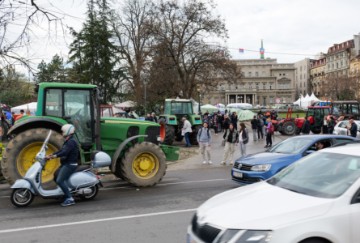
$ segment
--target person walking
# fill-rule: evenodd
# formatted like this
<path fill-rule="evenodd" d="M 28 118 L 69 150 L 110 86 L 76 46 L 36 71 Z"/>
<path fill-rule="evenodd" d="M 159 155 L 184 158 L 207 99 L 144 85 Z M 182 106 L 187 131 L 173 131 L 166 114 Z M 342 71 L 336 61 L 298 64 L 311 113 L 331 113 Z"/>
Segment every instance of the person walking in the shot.
<path fill-rule="evenodd" d="M 357 130 L 358 130 L 357 128 L 357 124 L 355 123 L 353 118 L 352 117 L 349 121 L 350 126 L 349 131 L 350 132 L 350 136 L 356 138 L 357 134 Z"/>
<path fill-rule="evenodd" d="M 204 126 L 200 128 L 197 134 L 197 141 L 199 145 L 200 153 L 202 154 L 203 160 L 203 164 L 212 164 L 210 151 L 211 149 L 211 135 L 209 127 L 207 122 L 204 122 L 203 125 Z"/>
<path fill-rule="evenodd" d="M 182 132 L 182 136 L 186 137 L 185 138 L 185 147 L 191 147 L 190 136 L 191 131 L 192 133 L 191 123 L 185 118 L 187 117 L 182 117 L 183 125 Z"/>
<path fill-rule="evenodd" d="M 274 127 L 271 121 L 271 120 L 270 116 L 267 120 L 266 135 L 266 144 L 265 148 L 270 147 L 272 147 L 272 136 L 274 132 Z"/>
<path fill-rule="evenodd" d="M 258 121 L 256 117 L 256 115 L 254 115 L 252 120 L 251 121 L 251 126 L 253 134 L 253 141 L 257 141 L 258 132 L 257 128 L 258 130 Z M 240 130 L 241 132 L 241 128 L 240 126 Z M 240 140 L 241 142 L 241 139 Z"/>
<path fill-rule="evenodd" d="M 239 140 L 241 156 L 245 156 L 246 154 L 246 144 L 248 143 L 249 139 L 247 130 L 245 125 L 242 121 L 240 124 L 239 136 Z M 256 141 L 255 139 L 254 141 Z"/>
<path fill-rule="evenodd" d="M 258 136 L 259 141 L 261 137 L 262 140 L 264 136 L 263 130 L 264 124 L 264 122 L 262 116 L 262 114 L 259 114 L 258 117 L 257 122 L 258 120 L 257 126 L 258 124 L 258 130 L 257 128 Z"/>
<path fill-rule="evenodd" d="M 302 127 L 301 132 L 306 135 L 308 135 L 310 132 L 310 123 L 307 117 L 306 115 L 305 120 Z"/>
<path fill-rule="evenodd" d="M 223 125 L 224 135 L 229 128 L 230 123 L 231 125 L 231 121 L 228 115 L 226 113 L 224 116 Z"/>
<path fill-rule="evenodd" d="M 333 134 L 334 129 L 335 125 L 335 121 L 333 116 L 330 116 L 328 123 L 327 122 L 328 132 L 329 134 Z"/>
<path fill-rule="evenodd" d="M 222 165 L 226 165 L 227 161 L 230 160 L 230 165 L 233 165 L 233 156 L 235 149 L 235 144 L 237 144 L 239 140 L 239 135 L 237 131 L 234 127 L 232 123 L 230 123 L 229 128 L 230 129 L 226 130 L 223 136 L 223 138 L 225 141 L 225 145 L 223 158 L 220 164 Z"/>
<path fill-rule="evenodd" d="M 232 123 L 235 129 L 239 128 L 238 127 L 237 125 L 238 121 L 238 117 L 236 112 L 233 112 L 230 118 L 231 119 L 231 123 Z"/>
<path fill-rule="evenodd" d="M 153 122 L 156 122 L 157 124 L 158 120 L 157 117 L 154 111 L 153 113 L 152 111 L 151 115 Z"/>

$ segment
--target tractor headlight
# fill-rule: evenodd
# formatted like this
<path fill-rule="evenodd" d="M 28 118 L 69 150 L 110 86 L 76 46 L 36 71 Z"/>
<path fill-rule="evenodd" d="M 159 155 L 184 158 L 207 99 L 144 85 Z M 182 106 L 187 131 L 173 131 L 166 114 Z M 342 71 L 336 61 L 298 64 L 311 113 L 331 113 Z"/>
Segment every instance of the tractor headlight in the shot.
<path fill-rule="evenodd" d="M 245 231 L 243 230 L 227 229 L 217 242 L 218 243 L 222 243 L 229 242 L 231 239 L 231 242 L 240 243 L 265 243 L 270 242 L 272 235 L 272 231 L 266 230 L 247 230 Z"/>
<path fill-rule="evenodd" d="M 261 164 L 259 165 L 255 165 L 251 167 L 251 170 L 254 171 L 259 172 L 263 172 L 267 171 L 271 168 L 271 164 Z"/>

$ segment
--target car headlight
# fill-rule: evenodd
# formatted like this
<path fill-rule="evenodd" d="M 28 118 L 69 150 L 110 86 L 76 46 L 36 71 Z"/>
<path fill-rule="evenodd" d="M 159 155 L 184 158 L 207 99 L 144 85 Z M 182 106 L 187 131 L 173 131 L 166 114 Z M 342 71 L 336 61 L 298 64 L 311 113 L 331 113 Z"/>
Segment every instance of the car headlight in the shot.
<path fill-rule="evenodd" d="M 258 165 L 255 165 L 251 167 L 251 170 L 254 171 L 260 172 L 265 171 L 267 171 L 271 168 L 271 164 L 262 164 Z"/>
<path fill-rule="evenodd" d="M 240 243 L 265 243 L 270 242 L 272 235 L 272 231 L 264 230 L 246 230 L 244 233 L 243 230 L 227 229 L 217 242 L 218 243 L 225 243 L 230 241 L 231 239 L 231 242 Z"/>

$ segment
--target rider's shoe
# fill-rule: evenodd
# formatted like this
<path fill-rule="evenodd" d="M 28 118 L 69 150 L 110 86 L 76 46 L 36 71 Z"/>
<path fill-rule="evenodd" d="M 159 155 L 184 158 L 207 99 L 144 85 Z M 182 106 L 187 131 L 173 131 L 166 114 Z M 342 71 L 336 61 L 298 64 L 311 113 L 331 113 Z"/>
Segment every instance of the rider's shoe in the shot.
<path fill-rule="evenodd" d="M 66 207 L 66 206 L 70 206 L 75 204 L 75 202 L 73 198 L 67 198 L 62 204 L 61 202 L 61 206 Z"/>

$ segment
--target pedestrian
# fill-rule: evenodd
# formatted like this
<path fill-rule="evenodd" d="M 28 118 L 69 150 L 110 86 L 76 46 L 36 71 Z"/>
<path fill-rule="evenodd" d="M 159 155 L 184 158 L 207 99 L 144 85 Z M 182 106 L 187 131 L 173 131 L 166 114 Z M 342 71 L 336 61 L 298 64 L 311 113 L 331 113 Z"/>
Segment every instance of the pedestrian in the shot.
<path fill-rule="evenodd" d="M 248 132 L 244 123 L 242 121 L 240 124 L 239 136 L 239 140 L 241 156 L 245 156 L 246 154 L 246 145 L 248 142 L 249 141 Z"/>
<path fill-rule="evenodd" d="M 157 124 L 158 120 L 157 117 L 154 111 L 153 113 L 152 111 L 151 116 L 153 120 L 153 122 L 156 122 Z"/>
<path fill-rule="evenodd" d="M 258 138 L 260 141 L 260 137 L 262 140 L 264 136 L 263 127 L 264 129 L 264 122 L 262 116 L 262 114 L 259 114 L 258 117 L 258 131 L 257 129 L 258 134 Z"/>
<path fill-rule="evenodd" d="M 257 133 L 258 125 L 258 118 L 257 120 L 256 115 L 254 115 L 252 120 L 251 121 L 251 126 L 253 134 L 253 141 L 257 141 L 258 131 Z M 240 130 L 241 132 L 241 127 Z M 241 139 L 240 140 L 241 142 Z"/>
<path fill-rule="evenodd" d="M 270 147 L 272 147 L 272 136 L 274 132 L 274 127 L 272 123 L 270 116 L 267 120 L 266 137 L 266 144 L 265 148 Z"/>
<path fill-rule="evenodd" d="M 60 150 L 52 154 L 46 156 L 46 159 L 60 158 L 61 165 L 58 171 L 56 178 L 56 182 L 61 189 L 64 193 L 65 199 L 61 205 L 62 206 L 69 206 L 75 204 L 74 200 L 65 181 L 70 177 L 72 173 L 76 170 L 78 163 L 77 163 L 79 155 L 79 147 L 74 137 L 73 136 L 75 132 L 75 127 L 70 124 L 64 124 L 61 129 L 63 137 L 65 138 L 65 142 Z"/>
<path fill-rule="evenodd" d="M 232 123 L 230 123 L 229 127 L 230 128 L 226 130 L 223 136 L 223 138 L 225 141 L 225 145 L 223 159 L 220 164 L 222 165 L 226 165 L 227 161 L 230 160 L 230 165 L 233 165 L 233 157 L 235 149 L 235 143 L 236 145 L 239 141 L 239 135 L 237 131 L 234 127 Z"/>
<path fill-rule="evenodd" d="M 220 111 L 219 110 L 217 115 L 218 123 L 218 132 L 222 132 L 223 131 L 223 127 L 221 126 L 223 126 L 223 122 L 224 118 L 223 113 L 222 115 Z"/>
<path fill-rule="evenodd" d="M 328 121 L 328 117 L 326 116 L 324 116 L 323 124 L 322 129 L 322 133 L 324 134 L 328 134 L 328 125 L 327 127 Z"/>
<path fill-rule="evenodd" d="M 231 119 L 231 123 L 232 123 L 235 129 L 239 128 L 238 127 L 237 125 L 238 121 L 238 117 L 236 112 L 233 112 L 230 118 Z"/>
<path fill-rule="evenodd" d="M 183 126 L 182 129 L 182 136 L 186 137 L 185 138 L 185 147 L 191 147 L 190 136 L 190 134 L 192 131 L 191 123 L 185 118 L 187 117 L 182 117 Z"/>
<path fill-rule="evenodd" d="M 147 115 L 145 119 L 147 121 L 153 121 L 153 118 L 150 113 L 147 113 Z"/>
<path fill-rule="evenodd" d="M 335 121 L 333 116 L 330 116 L 329 119 L 328 124 L 327 122 L 328 132 L 329 134 L 333 134 L 334 129 L 335 125 Z"/>
<path fill-rule="evenodd" d="M 209 127 L 207 122 L 204 122 L 203 125 L 204 126 L 200 128 L 197 134 L 197 141 L 199 145 L 200 153 L 202 154 L 203 160 L 203 164 L 212 164 L 210 151 L 211 149 L 211 135 Z"/>
<path fill-rule="evenodd" d="M 310 132 L 310 123 L 307 116 L 306 115 L 305 120 L 302 127 L 301 132 L 306 135 L 308 135 Z"/>
<path fill-rule="evenodd" d="M 226 113 L 224 116 L 223 125 L 224 135 L 229 128 L 230 123 L 231 125 L 231 121 L 228 115 Z"/>
<path fill-rule="evenodd" d="M 355 137 L 356 139 L 357 133 L 358 128 L 357 130 L 357 124 L 355 123 L 353 118 L 352 117 L 349 121 L 350 126 L 349 129 L 350 135 L 351 137 Z"/>

